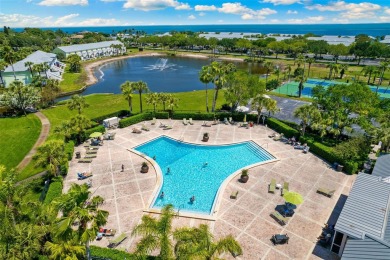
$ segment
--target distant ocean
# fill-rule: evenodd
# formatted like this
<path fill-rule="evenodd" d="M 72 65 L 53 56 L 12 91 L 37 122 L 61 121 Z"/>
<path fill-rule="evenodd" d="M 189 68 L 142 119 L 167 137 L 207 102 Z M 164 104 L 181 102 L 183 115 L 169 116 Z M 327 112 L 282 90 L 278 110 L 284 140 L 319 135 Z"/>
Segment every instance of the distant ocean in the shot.
<path fill-rule="evenodd" d="M 319 24 L 301 25 L 261 24 L 219 25 L 164 25 L 142 26 L 118 26 L 96 27 L 61 27 L 41 28 L 44 30 L 55 30 L 60 29 L 68 33 L 74 33 L 82 31 L 87 31 L 109 33 L 118 32 L 127 29 L 133 29 L 136 31 L 144 31 L 149 34 L 165 33 L 170 31 L 217 32 L 232 32 L 255 33 L 259 33 L 266 34 L 270 33 L 287 34 L 300 34 L 313 33 L 319 35 L 329 35 L 354 36 L 360 34 L 366 34 L 375 37 L 377 36 L 390 35 L 390 23 L 382 24 L 378 23 L 373 24 Z M 23 28 L 11 28 L 14 30 L 19 32 L 23 30 Z"/>

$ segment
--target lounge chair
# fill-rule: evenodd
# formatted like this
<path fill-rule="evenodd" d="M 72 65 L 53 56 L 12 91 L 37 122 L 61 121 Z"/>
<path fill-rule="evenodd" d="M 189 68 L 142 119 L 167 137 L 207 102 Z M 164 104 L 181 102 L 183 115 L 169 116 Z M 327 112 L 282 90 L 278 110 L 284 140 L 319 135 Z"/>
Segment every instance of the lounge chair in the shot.
<path fill-rule="evenodd" d="M 169 130 L 173 128 L 172 126 L 168 125 L 167 125 L 162 129 L 165 130 Z"/>
<path fill-rule="evenodd" d="M 109 242 L 109 246 L 111 247 L 115 247 L 117 246 L 127 238 L 127 235 L 124 233 L 123 233 L 117 237 L 113 239 L 110 239 Z"/>
<path fill-rule="evenodd" d="M 275 141 L 276 141 L 280 140 L 283 136 L 283 134 L 278 135 L 280 134 L 276 134 L 274 138 L 272 139 Z"/>
<path fill-rule="evenodd" d="M 83 158 L 86 159 L 90 159 L 95 158 L 98 156 L 95 154 L 91 154 L 93 155 L 87 155 Z"/>
<path fill-rule="evenodd" d="M 88 178 L 88 177 L 92 177 L 93 173 L 92 175 L 92 172 L 84 172 L 82 173 L 77 173 L 78 179 L 78 180 L 82 180 Z"/>
<path fill-rule="evenodd" d="M 164 124 L 161 122 L 160 121 L 160 126 L 158 127 L 163 128 L 165 128 L 169 125 Z"/>
<path fill-rule="evenodd" d="M 318 188 L 317 191 L 317 193 L 322 194 L 330 198 L 334 195 L 335 191 L 336 190 L 331 190 L 324 188 Z"/>
<path fill-rule="evenodd" d="M 214 119 L 213 123 L 212 124 L 212 125 L 216 125 L 219 124 L 219 119 Z"/>
<path fill-rule="evenodd" d="M 284 217 L 277 211 L 274 212 L 270 214 L 271 216 L 272 217 L 278 222 L 282 225 L 283 225 L 287 224 L 288 220 L 288 219 Z"/>
<path fill-rule="evenodd" d="M 188 125 L 187 119 L 185 118 L 183 118 L 183 123 L 184 125 Z"/>
<path fill-rule="evenodd" d="M 116 229 L 110 229 L 100 228 L 98 234 L 101 234 L 103 236 L 115 236 L 116 233 Z"/>
<path fill-rule="evenodd" d="M 237 199 L 238 191 L 233 191 L 230 196 L 231 199 Z"/>
<path fill-rule="evenodd" d="M 150 130 L 144 123 L 141 128 L 141 130 L 148 131 Z"/>
<path fill-rule="evenodd" d="M 274 179 L 272 179 L 270 185 L 269 183 L 269 187 L 268 192 L 270 193 L 274 193 L 276 188 L 276 180 Z"/>
<path fill-rule="evenodd" d="M 227 125 L 229 124 L 229 120 L 228 122 L 227 118 L 224 118 L 224 119 L 223 123 Z"/>
<path fill-rule="evenodd" d="M 235 124 L 235 123 L 232 118 L 233 117 L 229 117 L 229 121 L 228 122 L 233 125 Z"/>
<path fill-rule="evenodd" d="M 289 191 L 289 183 L 288 182 L 284 182 L 283 187 L 281 190 L 281 194 L 282 196 L 287 192 Z"/>
<path fill-rule="evenodd" d="M 107 133 L 107 140 L 114 140 L 115 138 L 116 133 L 114 132 L 112 133 Z"/>
<path fill-rule="evenodd" d="M 303 149 L 303 153 L 308 153 L 310 148 L 311 147 L 307 146 Z"/>
<path fill-rule="evenodd" d="M 77 163 L 91 163 L 92 161 L 92 159 L 81 159 L 77 161 L 79 162 Z"/>
<path fill-rule="evenodd" d="M 151 122 L 151 125 L 155 125 L 156 123 L 156 118 L 153 118 Z"/>
<path fill-rule="evenodd" d="M 188 124 L 189 123 L 191 125 L 193 125 L 194 124 L 192 120 L 192 118 L 189 118 Z"/>
<path fill-rule="evenodd" d="M 141 130 L 137 128 L 133 128 L 132 131 L 132 133 L 140 134 L 143 132 Z"/>
<path fill-rule="evenodd" d="M 284 235 L 280 234 L 275 234 L 277 235 L 273 235 L 271 241 L 272 239 L 273 244 L 275 245 L 279 244 L 283 244 L 287 243 L 288 245 L 289 238 L 287 234 Z"/>
<path fill-rule="evenodd" d="M 95 150 L 90 150 L 85 152 L 87 153 L 85 154 L 97 154 L 97 151 Z"/>
<path fill-rule="evenodd" d="M 205 127 L 210 127 L 212 126 L 205 121 L 204 120 L 202 126 Z"/>
<path fill-rule="evenodd" d="M 90 150 L 97 150 L 100 148 L 98 147 L 85 147 L 87 151 Z"/>

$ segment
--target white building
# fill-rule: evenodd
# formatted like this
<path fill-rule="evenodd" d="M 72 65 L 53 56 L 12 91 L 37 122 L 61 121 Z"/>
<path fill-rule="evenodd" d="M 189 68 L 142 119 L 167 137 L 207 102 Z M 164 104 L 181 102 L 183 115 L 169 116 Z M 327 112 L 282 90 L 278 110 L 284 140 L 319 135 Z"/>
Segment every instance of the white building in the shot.
<path fill-rule="evenodd" d="M 125 53 L 126 49 L 123 43 L 115 40 L 116 41 L 107 41 L 94 43 L 84 44 L 79 44 L 67 46 L 61 46 L 54 49 L 53 53 L 62 53 L 66 57 L 72 54 L 76 54 L 81 57 L 82 60 L 86 60 L 95 59 L 101 57 L 106 57 L 114 55 L 119 55 Z M 118 49 L 111 46 L 120 44 L 121 48 Z"/>
<path fill-rule="evenodd" d="M 16 80 L 23 82 L 25 84 L 31 83 L 32 79 L 32 74 L 29 67 L 24 65 L 27 62 L 31 62 L 34 64 L 41 64 L 43 63 L 48 65 L 49 69 L 41 73 L 43 77 L 48 76 L 46 77 L 53 79 L 62 80 L 62 74 L 66 65 L 57 60 L 56 54 L 52 53 L 48 53 L 41 51 L 36 51 L 28 56 L 24 59 L 17 62 L 7 67 L 2 73 L 2 77 L 4 85 L 7 86 L 12 82 Z"/>

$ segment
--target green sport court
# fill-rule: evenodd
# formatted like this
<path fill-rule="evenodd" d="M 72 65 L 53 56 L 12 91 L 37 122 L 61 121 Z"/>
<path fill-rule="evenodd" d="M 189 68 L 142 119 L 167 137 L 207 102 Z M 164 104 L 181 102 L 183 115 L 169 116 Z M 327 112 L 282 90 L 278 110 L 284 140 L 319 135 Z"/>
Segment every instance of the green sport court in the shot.
<path fill-rule="evenodd" d="M 341 84 L 346 84 L 348 83 L 344 83 L 335 81 L 326 80 L 314 79 L 308 79 L 304 84 L 304 88 L 302 91 L 302 96 L 311 98 L 312 96 L 311 92 L 312 88 L 318 85 L 324 86 L 325 88 L 332 85 Z M 293 96 L 298 96 L 298 90 L 299 82 L 293 81 L 292 82 L 286 83 L 281 86 L 272 92 Z M 388 87 L 379 87 L 378 92 L 380 98 L 390 98 L 390 86 L 386 86 Z M 377 87 L 375 86 L 369 86 L 372 91 L 375 92 Z"/>

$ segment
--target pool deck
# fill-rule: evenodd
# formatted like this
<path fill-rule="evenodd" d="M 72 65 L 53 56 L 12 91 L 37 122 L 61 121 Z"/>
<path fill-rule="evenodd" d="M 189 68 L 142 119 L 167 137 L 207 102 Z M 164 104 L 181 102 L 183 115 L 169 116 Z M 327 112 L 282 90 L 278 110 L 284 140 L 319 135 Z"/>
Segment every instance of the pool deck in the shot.
<path fill-rule="evenodd" d="M 193 143 L 204 144 L 201 140 L 204 132 L 208 132 L 210 136 L 209 144 L 224 144 L 252 140 L 276 156 L 280 161 L 254 167 L 249 172 L 250 180 L 246 183 L 238 182 L 239 176 L 232 178 L 220 195 L 220 204 L 215 215 L 216 221 L 182 217 L 174 217 L 173 227 L 194 226 L 204 223 L 209 225 L 216 239 L 232 234 L 242 246 L 244 254 L 235 259 L 340 259 L 335 255 L 316 245 L 316 239 L 321 233 L 324 223 L 334 224 L 356 177 L 334 171 L 328 164 L 311 153 L 303 154 L 301 150 L 294 150 L 292 146 L 279 141 L 274 141 L 267 136 L 274 131 L 262 125 L 247 129 L 231 125 L 220 124 L 209 127 L 201 127 L 202 121 L 194 121 L 194 125 L 183 125 L 182 121 L 174 120 L 158 120 L 155 126 L 146 121 L 145 123 L 151 130 L 140 134 L 131 133 L 133 127 L 141 128 L 142 123 L 122 129 L 111 130 L 116 133 L 115 140 L 105 140 L 92 163 L 79 163 L 74 158 L 70 163 L 69 172 L 64 182 L 64 191 L 67 191 L 72 183 L 85 183 L 89 179 L 77 181 L 77 172 L 88 171 L 93 172 L 91 193 L 104 197 L 105 201 L 101 208 L 110 211 L 106 228 L 117 229 L 117 234 L 126 233 L 129 237 L 116 248 L 133 251 L 140 237 L 131 237 L 131 232 L 134 226 L 139 223 L 143 214 L 159 215 L 145 212 L 151 200 L 157 184 L 157 172 L 152 166 L 146 174 L 140 173 L 141 164 L 145 159 L 129 150 L 133 147 L 162 135 Z M 294 215 L 285 226 L 279 225 L 270 215 L 278 205 L 283 205 L 284 201 L 279 189 L 273 194 L 268 192 L 268 185 L 273 178 L 282 185 L 285 180 L 289 182 L 290 191 L 296 191 L 304 197 L 304 202 L 296 208 Z M 273 234 L 286 233 L 290 236 L 289 244 L 273 246 L 270 240 Z M 332 199 L 316 193 L 318 186 L 337 190 Z M 104 238 L 99 241 L 94 241 L 92 244 L 104 247 L 108 245 L 108 239 Z M 172 130 L 164 130 L 158 126 L 160 122 L 174 126 Z M 239 191 L 237 200 L 230 199 L 230 194 L 234 191 Z M 84 157 L 85 149 L 82 145 L 76 148 Z M 222 255 L 226 259 L 234 259 L 229 255 Z M 126 169 L 121 173 L 122 163 Z"/>

